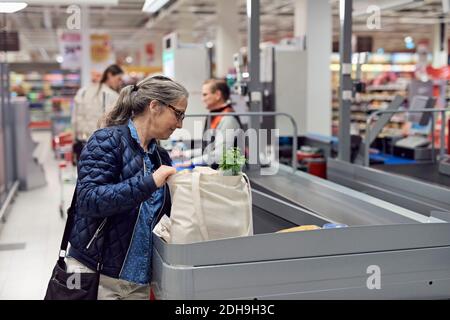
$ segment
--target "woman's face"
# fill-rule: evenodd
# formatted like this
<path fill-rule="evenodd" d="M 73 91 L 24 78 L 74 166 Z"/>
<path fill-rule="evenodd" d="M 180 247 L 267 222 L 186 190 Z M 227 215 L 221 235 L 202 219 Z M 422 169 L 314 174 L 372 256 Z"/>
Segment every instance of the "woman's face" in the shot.
<path fill-rule="evenodd" d="M 172 104 L 171 107 L 167 105 L 156 101 L 151 101 L 150 108 L 153 114 L 153 119 L 150 120 L 153 130 L 154 138 L 163 140 L 168 139 L 177 128 L 182 128 L 182 121 L 179 117 L 186 112 L 188 102 L 186 98 L 181 98 L 176 104 Z"/>
<path fill-rule="evenodd" d="M 110 88 L 116 91 L 118 91 L 121 89 L 122 85 L 122 78 L 123 74 L 111 75 L 113 74 L 109 73 L 108 76 L 106 83 Z"/>

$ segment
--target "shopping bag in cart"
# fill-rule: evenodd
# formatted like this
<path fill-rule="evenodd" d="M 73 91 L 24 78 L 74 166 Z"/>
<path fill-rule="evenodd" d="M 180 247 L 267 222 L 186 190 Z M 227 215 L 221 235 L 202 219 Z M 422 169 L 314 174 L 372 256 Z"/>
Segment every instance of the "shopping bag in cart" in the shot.
<path fill-rule="evenodd" d="M 251 191 L 248 178 L 242 173 L 236 176 L 223 176 L 221 172 L 205 167 L 197 167 L 191 171 L 180 172 L 170 177 L 168 183 L 171 192 L 172 206 L 169 225 L 166 220 L 162 220 L 155 230 L 161 230 L 170 237 L 163 237 L 167 242 L 175 244 L 183 244 L 218 239 L 253 235 L 252 206 Z"/>

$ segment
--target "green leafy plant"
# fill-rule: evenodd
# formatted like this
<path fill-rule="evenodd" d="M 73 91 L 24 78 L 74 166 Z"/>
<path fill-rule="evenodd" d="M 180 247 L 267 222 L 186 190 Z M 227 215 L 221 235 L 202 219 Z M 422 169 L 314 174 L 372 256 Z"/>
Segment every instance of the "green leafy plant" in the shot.
<path fill-rule="evenodd" d="M 222 159 L 219 162 L 219 168 L 224 171 L 231 171 L 232 175 L 238 175 L 241 171 L 242 167 L 246 164 L 246 160 L 245 156 L 241 154 L 241 152 L 239 148 L 230 148 L 226 151 L 224 146 L 224 151 L 222 155 Z"/>

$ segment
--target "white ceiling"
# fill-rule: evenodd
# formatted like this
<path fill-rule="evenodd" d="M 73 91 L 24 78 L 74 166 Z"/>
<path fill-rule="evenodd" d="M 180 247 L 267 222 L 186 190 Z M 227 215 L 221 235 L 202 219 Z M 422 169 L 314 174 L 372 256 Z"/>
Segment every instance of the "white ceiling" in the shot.
<path fill-rule="evenodd" d="M 109 32 L 112 37 L 114 48 L 130 52 L 150 40 L 158 40 L 163 35 L 178 29 L 182 33 L 190 34 L 198 42 L 214 41 L 215 36 L 216 0 L 176 0 L 165 12 L 157 16 L 142 12 L 143 0 L 105 0 L 110 2 L 118 1 L 118 6 L 90 5 L 90 25 L 93 30 Z M 357 34 L 371 34 L 375 40 L 375 47 L 383 47 L 386 51 L 404 49 L 403 39 L 407 34 L 416 39 L 431 37 L 432 26 L 443 13 L 441 0 L 423 0 L 407 5 L 382 10 L 382 28 L 378 31 L 369 31 L 366 26 L 367 16 L 354 17 L 353 31 Z M 14 14 L 7 14 L 7 22 L 9 30 L 20 30 L 21 46 L 26 52 L 33 52 L 38 59 L 48 56 L 52 59 L 58 52 L 57 29 L 64 29 L 68 15 L 66 11 L 68 0 L 45 0 L 46 5 L 31 4 L 24 10 Z M 263 40 L 274 40 L 292 36 L 294 27 L 294 0 L 261 0 L 261 31 Z M 241 19 L 239 28 L 244 45 L 246 40 L 247 21 L 245 0 L 239 0 L 240 6 L 239 10 Z M 339 6 L 337 0 L 331 0 L 333 16 L 333 32 L 335 40 L 339 38 Z M 386 0 L 355 0 L 355 11 L 362 7 Z M 74 3 L 86 0 L 73 0 L 69 3 Z"/>

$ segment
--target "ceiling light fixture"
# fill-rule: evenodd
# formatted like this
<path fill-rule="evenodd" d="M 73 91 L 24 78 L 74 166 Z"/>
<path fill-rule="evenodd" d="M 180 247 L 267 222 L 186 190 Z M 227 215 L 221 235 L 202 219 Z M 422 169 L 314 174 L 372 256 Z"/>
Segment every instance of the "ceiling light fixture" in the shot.
<path fill-rule="evenodd" d="M 157 12 L 167 4 L 171 0 L 146 0 L 142 9 L 143 12 L 155 13 Z"/>
<path fill-rule="evenodd" d="M 23 2 L 2 2 L 0 8 L 0 13 L 14 13 L 19 11 L 27 7 L 28 5 L 27 3 Z"/>
<path fill-rule="evenodd" d="M 133 58 L 131 56 L 127 56 L 125 59 L 126 63 L 131 64 L 133 62 Z"/>

